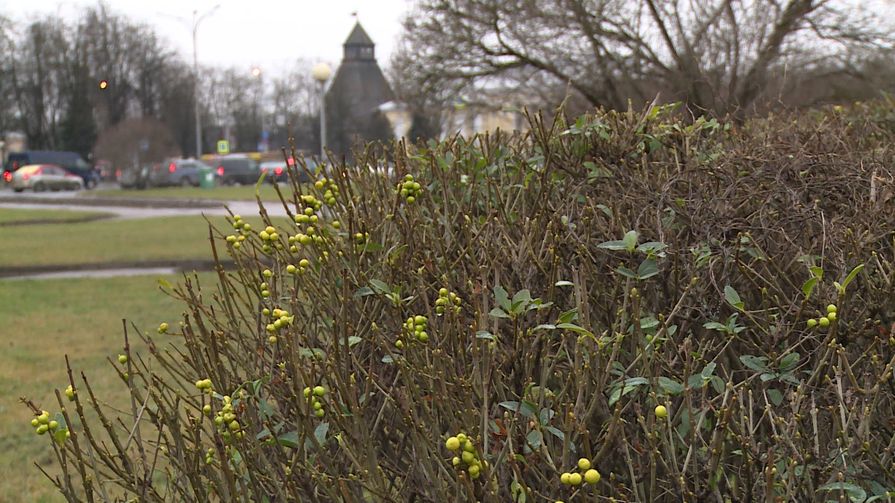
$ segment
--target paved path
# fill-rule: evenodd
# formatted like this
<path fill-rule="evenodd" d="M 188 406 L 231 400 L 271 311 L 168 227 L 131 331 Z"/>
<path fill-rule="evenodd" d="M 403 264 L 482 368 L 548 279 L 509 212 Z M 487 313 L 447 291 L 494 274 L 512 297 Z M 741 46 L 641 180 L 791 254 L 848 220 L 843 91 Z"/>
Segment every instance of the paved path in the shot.
<path fill-rule="evenodd" d="M 258 215 L 258 207 L 256 202 L 250 201 L 219 201 L 219 206 L 195 208 L 179 207 L 164 207 L 165 201 L 158 202 L 158 206 L 148 207 L 139 207 L 124 205 L 107 204 L 100 205 L 79 203 L 74 199 L 69 200 L 59 199 L 36 201 L 30 198 L 23 198 L 21 202 L 0 202 L 0 208 L 21 209 L 54 209 L 84 211 L 93 211 L 113 214 L 120 218 L 130 219 L 190 215 L 224 215 L 228 214 L 225 206 L 230 208 L 233 212 L 245 216 L 253 216 Z M 281 203 L 265 203 L 265 209 L 270 216 L 286 216 L 286 212 Z"/>

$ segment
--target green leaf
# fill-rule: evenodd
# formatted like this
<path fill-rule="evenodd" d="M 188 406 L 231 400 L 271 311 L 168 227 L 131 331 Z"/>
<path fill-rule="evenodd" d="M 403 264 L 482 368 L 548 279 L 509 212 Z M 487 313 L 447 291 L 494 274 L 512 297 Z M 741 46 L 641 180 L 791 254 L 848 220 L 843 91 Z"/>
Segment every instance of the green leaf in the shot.
<path fill-rule="evenodd" d="M 625 267 L 618 267 L 615 271 L 620 274 L 626 277 L 633 279 L 639 279 L 639 276 L 633 271 Z"/>
<path fill-rule="evenodd" d="M 496 304 L 504 310 L 509 311 L 511 306 L 509 300 L 508 294 L 504 288 L 498 285 L 494 287 L 493 292 Z"/>
<path fill-rule="evenodd" d="M 277 435 L 276 440 L 277 444 L 296 449 L 299 447 L 298 440 L 298 431 L 292 431 L 281 435 Z"/>
<path fill-rule="evenodd" d="M 557 323 L 569 323 L 573 321 L 577 318 L 578 314 L 577 307 L 572 309 L 561 313 L 557 319 Z"/>
<path fill-rule="evenodd" d="M 667 248 L 666 244 L 661 242 L 651 241 L 639 245 L 637 248 L 637 251 L 643 253 L 651 255 L 663 250 Z"/>
<path fill-rule="evenodd" d="M 505 401 L 498 403 L 499 406 L 521 414 L 525 417 L 531 419 L 536 419 L 537 415 L 537 405 L 527 401 L 517 402 L 519 401 Z"/>
<path fill-rule="evenodd" d="M 659 325 L 659 321 L 654 317 L 650 315 L 642 318 L 639 321 L 640 328 L 643 330 L 649 330 L 655 328 Z"/>
<path fill-rule="evenodd" d="M 751 355 L 740 355 L 739 360 L 747 367 L 758 372 L 768 372 L 767 363 L 767 357 L 759 357 Z"/>
<path fill-rule="evenodd" d="M 517 292 L 514 295 L 510 304 L 514 307 L 524 303 L 530 302 L 532 298 L 529 289 L 524 289 Z"/>
<path fill-rule="evenodd" d="M 621 251 L 627 249 L 627 244 L 623 241 L 614 240 L 616 241 L 609 241 L 598 244 L 597 247 L 602 249 L 606 249 L 614 251 Z"/>
<path fill-rule="evenodd" d="M 556 328 L 566 330 L 572 331 L 580 335 L 594 337 L 593 333 L 581 327 L 571 323 L 561 323 L 556 325 Z"/>
<path fill-rule="evenodd" d="M 510 318 L 510 317 L 503 309 L 496 307 L 489 312 L 489 316 L 496 318 Z"/>
<path fill-rule="evenodd" d="M 768 389 L 767 394 L 769 399 L 774 406 L 780 406 L 783 401 L 783 397 L 781 392 L 775 389 Z"/>
<path fill-rule="evenodd" d="M 850 272 L 842 283 L 841 290 L 844 294 L 844 292 L 847 287 L 865 267 L 863 263 L 858 265 Z"/>
<path fill-rule="evenodd" d="M 701 376 L 705 379 L 709 379 L 714 373 L 715 367 L 716 369 L 716 365 L 714 362 L 710 362 L 702 369 L 701 374 Z"/>
<path fill-rule="evenodd" d="M 726 325 L 713 321 L 712 322 L 708 322 L 703 325 L 703 328 L 725 332 L 729 331 Z"/>
<path fill-rule="evenodd" d="M 376 279 L 371 279 L 370 284 L 375 291 L 380 294 L 384 294 L 391 293 L 391 289 L 388 284 L 380 280 Z"/>
<path fill-rule="evenodd" d="M 354 293 L 354 298 L 360 298 L 366 296 L 372 295 L 375 293 L 372 288 L 368 287 L 369 286 L 365 286 L 360 288 Z"/>
<path fill-rule="evenodd" d="M 361 342 L 362 342 L 362 338 L 357 336 L 349 336 L 348 339 L 348 347 L 352 347 Z"/>
<path fill-rule="evenodd" d="M 780 370 L 784 372 L 788 371 L 793 369 L 798 362 L 800 356 L 798 352 L 794 352 L 786 355 L 781 359 L 780 364 Z"/>
<path fill-rule="evenodd" d="M 387 354 L 382 357 L 381 362 L 384 363 L 389 364 L 394 363 L 394 359 L 391 355 Z"/>
<path fill-rule="evenodd" d="M 318 443 L 322 445 L 325 441 L 330 426 L 328 422 L 323 422 L 316 427 L 314 432 L 314 436 Z"/>
<path fill-rule="evenodd" d="M 816 286 L 818 281 L 818 277 L 812 277 L 805 281 L 802 286 L 802 291 L 806 298 L 810 298 L 813 291 Z"/>
<path fill-rule="evenodd" d="M 824 272 L 823 268 L 819 266 L 811 266 L 810 265 L 809 270 L 811 272 L 812 276 L 819 280 L 822 280 Z"/>
<path fill-rule="evenodd" d="M 682 393 L 684 390 L 684 386 L 677 381 L 663 376 L 658 378 L 658 384 L 665 394 L 672 395 L 676 395 Z"/>
<path fill-rule="evenodd" d="M 641 262 L 637 272 L 638 279 L 647 279 L 654 276 L 658 274 L 658 268 L 655 259 L 647 258 Z"/>
<path fill-rule="evenodd" d="M 725 298 L 728 303 L 735 308 L 739 310 L 744 310 L 744 304 L 741 299 L 739 295 L 735 289 L 728 284 L 724 289 Z"/>
<path fill-rule="evenodd" d="M 635 230 L 631 230 L 626 233 L 622 240 L 625 245 L 625 249 L 629 252 L 634 252 L 636 248 L 638 239 L 638 234 Z"/>
<path fill-rule="evenodd" d="M 596 207 L 602 211 L 606 216 L 612 218 L 613 215 L 612 210 L 605 205 L 603 204 L 597 204 Z"/>
<path fill-rule="evenodd" d="M 860 487 L 852 483 L 846 482 L 833 482 L 824 485 L 818 488 L 816 492 L 827 491 L 836 491 L 834 492 L 844 491 L 852 501 L 857 503 L 864 502 L 867 498 L 866 491 Z"/>
<path fill-rule="evenodd" d="M 542 433 L 538 430 L 531 430 L 526 437 L 526 441 L 532 450 L 536 450 L 540 448 L 543 442 L 543 437 Z"/>
<path fill-rule="evenodd" d="M 479 339 L 495 340 L 495 336 L 488 331 L 485 331 L 481 330 L 476 332 L 476 338 Z"/>
<path fill-rule="evenodd" d="M 552 426 L 546 426 L 545 429 L 546 430 L 555 437 L 561 441 L 565 440 L 564 439 L 564 433 L 558 429 Z"/>
<path fill-rule="evenodd" d="M 541 324 L 537 326 L 531 331 L 548 330 L 554 330 L 556 329 L 556 325 L 550 324 Z"/>

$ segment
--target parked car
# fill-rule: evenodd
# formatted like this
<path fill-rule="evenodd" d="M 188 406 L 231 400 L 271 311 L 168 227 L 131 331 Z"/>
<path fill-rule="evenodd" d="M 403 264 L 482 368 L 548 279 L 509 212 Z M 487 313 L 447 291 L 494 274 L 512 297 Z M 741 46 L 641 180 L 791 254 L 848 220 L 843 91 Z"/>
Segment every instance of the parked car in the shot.
<path fill-rule="evenodd" d="M 225 156 L 217 159 L 216 166 L 216 172 L 224 185 L 241 184 L 256 184 L 260 175 L 258 162 L 246 156 Z"/>
<path fill-rule="evenodd" d="M 210 172 L 215 178 L 215 184 L 219 183 L 220 178 L 214 171 L 212 167 L 200 161 L 193 159 L 170 159 L 160 163 L 153 164 L 150 170 L 148 178 L 148 186 L 158 187 L 167 186 L 199 186 L 202 177 Z"/>
<path fill-rule="evenodd" d="M 78 190 L 84 188 L 84 183 L 81 177 L 58 166 L 46 164 L 28 165 L 19 167 L 12 175 L 11 185 L 15 192 L 21 192 L 28 188 L 36 192 L 41 192 L 47 190 Z"/>
<path fill-rule="evenodd" d="M 266 173 L 265 180 L 271 183 L 280 183 L 288 181 L 288 175 L 287 162 L 283 161 L 267 161 L 260 164 L 260 173 Z M 309 157 L 305 157 L 303 160 L 307 170 L 300 164 L 296 164 L 293 159 L 288 166 L 294 166 L 300 183 L 306 183 L 311 181 L 316 170 L 317 166 L 316 161 Z"/>
<path fill-rule="evenodd" d="M 62 151 L 35 151 L 11 152 L 4 167 L 3 179 L 8 183 L 12 181 L 13 173 L 22 167 L 27 165 L 48 164 L 58 166 L 81 177 L 85 188 L 92 189 L 100 182 L 100 173 L 82 159 L 78 153 Z"/>
<path fill-rule="evenodd" d="M 143 190 L 148 187 L 150 182 L 150 175 L 153 165 L 150 163 L 145 163 L 139 166 L 133 166 L 125 168 L 120 168 L 116 170 L 116 178 L 120 186 L 125 189 L 130 189 L 134 188 Z"/>

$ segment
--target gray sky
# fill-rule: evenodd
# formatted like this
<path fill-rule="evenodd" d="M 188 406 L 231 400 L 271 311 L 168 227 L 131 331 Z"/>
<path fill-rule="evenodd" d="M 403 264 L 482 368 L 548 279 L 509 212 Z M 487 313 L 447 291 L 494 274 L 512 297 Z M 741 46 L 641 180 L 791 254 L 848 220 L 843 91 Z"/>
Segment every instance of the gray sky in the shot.
<path fill-rule="evenodd" d="M 195 9 L 201 14 L 220 4 L 216 11 L 201 22 L 198 32 L 198 57 L 200 64 L 245 68 L 248 73 L 253 66 L 259 66 L 266 74 L 279 74 L 279 69 L 290 66 L 299 57 L 313 62 L 324 61 L 335 66 L 341 59 L 342 45 L 356 21 L 351 12 L 357 12 L 359 20 L 376 44 L 376 57 L 382 67 L 386 66 L 401 32 L 401 21 L 412 5 L 412 0 L 107 0 L 112 10 L 148 24 L 188 61 L 192 62 L 192 39 L 191 32 L 192 14 Z M 0 11 L 20 23 L 37 14 L 57 14 L 66 19 L 76 19 L 82 8 L 98 4 L 96 0 L 0 0 Z"/>

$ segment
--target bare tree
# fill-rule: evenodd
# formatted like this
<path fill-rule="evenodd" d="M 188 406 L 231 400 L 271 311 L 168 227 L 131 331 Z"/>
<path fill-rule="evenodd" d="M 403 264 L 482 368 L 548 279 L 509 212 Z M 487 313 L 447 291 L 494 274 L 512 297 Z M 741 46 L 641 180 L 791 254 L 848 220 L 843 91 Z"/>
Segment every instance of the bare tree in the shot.
<path fill-rule="evenodd" d="M 773 98 L 766 93 L 772 80 L 786 72 L 810 74 L 820 65 L 848 57 L 857 48 L 885 48 L 892 45 L 893 29 L 886 17 L 857 5 L 858 1 L 806 0 L 421 0 L 415 12 L 406 18 L 404 47 L 397 56 L 413 63 L 405 66 L 404 78 L 411 78 L 427 91 L 460 92 L 473 86 L 519 85 L 520 68 L 545 76 L 554 86 L 566 86 L 592 104 L 623 108 L 629 99 L 644 101 L 662 93 L 664 99 L 685 101 L 694 111 L 721 113 L 742 112 Z"/>

